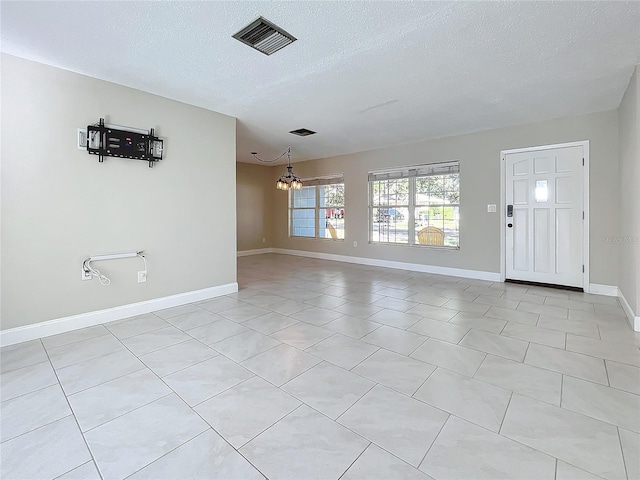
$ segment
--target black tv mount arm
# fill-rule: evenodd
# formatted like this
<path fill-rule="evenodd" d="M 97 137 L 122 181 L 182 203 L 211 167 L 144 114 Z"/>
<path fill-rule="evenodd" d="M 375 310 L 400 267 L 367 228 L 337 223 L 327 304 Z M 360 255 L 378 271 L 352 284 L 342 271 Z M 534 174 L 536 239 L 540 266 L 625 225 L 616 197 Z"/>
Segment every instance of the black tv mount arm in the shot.
<path fill-rule="evenodd" d="M 99 162 L 103 162 L 105 156 L 112 157 L 127 158 L 148 161 L 150 168 L 163 158 L 163 140 L 156 136 L 153 128 L 146 133 L 142 131 L 126 130 L 126 127 L 118 128 L 106 125 L 102 117 L 96 125 L 87 125 L 87 153 L 98 156 Z"/>

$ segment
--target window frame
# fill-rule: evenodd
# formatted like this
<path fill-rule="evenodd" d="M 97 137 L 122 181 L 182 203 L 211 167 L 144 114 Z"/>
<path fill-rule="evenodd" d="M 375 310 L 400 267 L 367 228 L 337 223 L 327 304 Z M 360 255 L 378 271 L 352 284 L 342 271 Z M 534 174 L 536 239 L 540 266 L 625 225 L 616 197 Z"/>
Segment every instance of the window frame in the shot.
<path fill-rule="evenodd" d="M 320 235 L 321 227 L 320 229 L 321 211 L 328 209 L 341 209 L 345 214 L 342 216 L 344 236 L 346 236 L 346 210 L 345 206 L 346 200 L 346 187 L 343 175 L 334 175 L 332 176 L 311 178 L 309 179 L 303 179 L 303 188 L 307 188 L 314 187 L 314 192 L 315 196 L 314 207 L 294 207 L 294 197 L 296 190 L 289 190 L 288 207 L 288 217 L 289 229 L 288 227 L 289 238 L 325 240 L 344 242 L 345 238 L 328 238 Z M 314 236 L 294 235 L 293 215 L 296 210 L 314 210 Z M 342 185 L 344 190 L 342 206 L 334 207 L 320 206 L 320 187 L 331 185 Z"/>
<path fill-rule="evenodd" d="M 460 250 L 460 198 L 461 194 L 460 179 L 460 161 L 455 161 L 434 163 L 393 168 L 368 172 L 368 193 L 369 197 L 368 206 L 369 244 L 374 245 L 386 245 L 416 247 L 424 247 L 449 250 Z M 457 208 L 458 220 L 458 245 L 439 245 L 419 244 L 416 238 L 416 208 L 427 207 L 417 201 L 417 194 L 416 179 L 434 176 L 441 176 L 458 174 L 458 202 L 454 204 L 445 203 L 428 205 L 428 207 L 443 208 L 450 207 Z M 374 240 L 374 210 L 382 208 L 393 209 L 401 208 L 408 210 L 408 237 L 406 242 L 398 242 Z M 397 180 L 400 179 L 408 179 L 408 205 L 374 205 L 374 182 Z M 378 230 L 378 239 L 381 236 Z"/>

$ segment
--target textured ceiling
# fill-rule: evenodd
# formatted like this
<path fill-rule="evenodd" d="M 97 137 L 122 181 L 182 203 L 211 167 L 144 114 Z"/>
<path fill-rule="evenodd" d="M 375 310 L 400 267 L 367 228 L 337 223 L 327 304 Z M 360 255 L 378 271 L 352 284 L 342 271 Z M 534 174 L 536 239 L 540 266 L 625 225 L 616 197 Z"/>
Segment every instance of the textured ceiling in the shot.
<path fill-rule="evenodd" d="M 1 49 L 5 52 L 238 117 L 237 161 L 253 162 L 249 152 L 258 150 L 260 157 L 276 157 L 291 143 L 294 161 L 349 153 L 422 140 L 566 116 L 617 108 L 640 54 L 640 2 L 401 2 L 389 1 L 197 2 L 181 1 L 139 2 L 113 1 L 67 2 L 1 1 Z M 293 34 L 299 41 L 267 57 L 230 37 L 259 16 L 263 16 Z M 306 127 L 319 133 L 302 139 L 287 132 Z"/>

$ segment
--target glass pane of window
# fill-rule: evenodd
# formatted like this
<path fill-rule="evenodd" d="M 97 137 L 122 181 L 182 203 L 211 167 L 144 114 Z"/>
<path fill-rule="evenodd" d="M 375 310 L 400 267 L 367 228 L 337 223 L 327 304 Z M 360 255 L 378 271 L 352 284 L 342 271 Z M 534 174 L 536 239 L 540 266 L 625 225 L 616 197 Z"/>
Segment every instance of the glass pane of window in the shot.
<path fill-rule="evenodd" d="M 416 178 L 416 193 L 415 204 L 417 205 L 442 204 L 443 202 L 443 181 L 441 176 L 429 176 L 427 177 L 420 177 Z"/>
<path fill-rule="evenodd" d="M 538 203 L 544 202 L 548 202 L 548 184 L 547 180 L 537 180 L 535 188 L 535 198 Z"/>
<path fill-rule="evenodd" d="M 445 246 L 459 247 L 459 206 L 445 206 L 443 209 L 443 227 L 445 234 Z"/>
<path fill-rule="evenodd" d="M 293 202 L 293 208 L 310 207 L 315 207 L 315 202 L 316 198 L 315 193 L 315 186 L 311 186 L 309 187 L 304 187 L 299 190 L 292 190 Z"/>
<path fill-rule="evenodd" d="M 334 184 L 332 185 L 322 185 L 318 186 L 319 194 L 319 207 L 344 207 L 344 184 Z"/>
<path fill-rule="evenodd" d="M 408 205 L 409 187 L 409 179 L 394 179 L 396 180 L 372 181 L 372 206 L 404 206 Z"/>
<path fill-rule="evenodd" d="M 459 247 L 459 174 L 416 177 L 415 210 L 415 243 L 421 244 Z"/>
<path fill-rule="evenodd" d="M 315 237 L 315 209 L 294 209 L 292 212 L 292 236 Z"/>
<path fill-rule="evenodd" d="M 319 238 L 338 239 L 344 239 L 344 221 L 345 215 L 344 208 L 328 208 L 326 209 L 320 209 L 320 215 L 318 220 Z"/>
<path fill-rule="evenodd" d="M 435 245 L 459 247 L 459 206 L 453 206 L 445 205 L 433 206 L 421 206 L 415 208 L 415 243 L 422 245 Z"/>
<path fill-rule="evenodd" d="M 453 174 L 444 176 L 444 192 L 445 204 L 459 204 L 459 174 Z"/>
<path fill-rule="evenodd" d="M 402 243 L 407 244 L 409 240 L 408 231 L 408 226 L 409 216 L 407 207 L 395 207 L 391 208 L 373 208 L 372 229 L 372 242 L 397 243 Z"/>

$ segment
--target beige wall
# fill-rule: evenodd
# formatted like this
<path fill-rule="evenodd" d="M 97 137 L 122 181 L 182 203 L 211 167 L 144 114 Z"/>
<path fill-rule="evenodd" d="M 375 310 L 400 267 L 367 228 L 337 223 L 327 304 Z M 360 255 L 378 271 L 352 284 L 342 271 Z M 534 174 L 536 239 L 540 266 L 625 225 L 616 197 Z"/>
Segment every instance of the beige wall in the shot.
<path fill-rule="evenodd" d="M 638 240 L 640 236 L 640 145 L 638 137 L 640 133 L 640 122 L 639 118 L 640 106 L 640 66 L 637 66 L 618 110 L 620 130 L 619 134 L 620 150 L 620 173 L 619 204 L 621 221 L 619 230 L 613 237 L 617 239 L 612 248 L 618 250 L 620 265 L 620 277 L 619 286 L 628 303 L 634 311 L 636 316 L 640 314 L 640 244 Z"/>
<path fill-rule="evenodd" d="M 299 163 L 294 164 L 294 172 L 301 177 L 341 173 L 345 176 L 346 237 L 344 242 L 320 239 L 289 238 L 287 230 L 287 195 L 278 191 L 274 197 L 274 247 L 448 267 L 493 272 L 500 271 L 500 213 L 487 213 L 487 204 L 500 204 L 500 150 L 586 140 L 590 140 L 591 177 L 590 181 L 591 203 L 590 253 L 591 257 L 591 283 L 618 285 L 618 260 L 613 247 L 600 241 L 601 237 L 618 231 L 618 119 L 616 111 L 594 114 L 452 137 L 383 149 Z M 367 173 L 370 169 L 444 161 L 459 160 L 461 165 L 461 202 L 460 251 L 399 246 L 373 245 L 368 243 L 367 194 Z M 272 181 L 276 179 L 280 171 L 272 168 Z M 353 247 L 353 241 L 358 241 L 358 247 Z"/>
<path fill-rule="evenodd" d="M 235 119 L 128 88 L 7 55 L 2 55 L 2 164 L 1 225 L 2 329 L 10 328 L 101 309 L 236 282 Z M 151 169 L 142 161 L 106 158 L 104 164 L 76 147 L 76 129 L 98 121 L 101 116 L 111 123 L 146 129 L 154 127 L 165 140 L 165 159 Z M 101 286 L 97 280 L 81 281 L 82 259 L 92 254 L 144 249 L 148 256 L 148 283 L 137 284 L 137 271 L 143 268 L 138 258 L 106 262 L 96 265 L 111 277 L 111 286 Z"/>
<path fill-rule="evenodd" d="M 276 183 L 271 181 L 271 172 L 269 167 L 244 163 L 237 163 L 236 174 L 237 191 L 236 195 L 237 215 L 237 250 L 241 251 L 272 247 L 272 234 L 271 230 L 272 207 L 271 203 L 273 191 Z"/>

